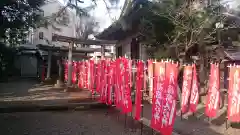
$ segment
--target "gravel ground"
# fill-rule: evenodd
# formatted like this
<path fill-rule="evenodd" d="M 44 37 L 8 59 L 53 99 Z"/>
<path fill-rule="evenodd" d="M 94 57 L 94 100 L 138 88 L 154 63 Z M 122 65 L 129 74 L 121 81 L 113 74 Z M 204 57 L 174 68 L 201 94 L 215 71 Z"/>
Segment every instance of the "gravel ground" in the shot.
<path fill-rule="evenodd" d="M 0 133 L 3 135 L 140 135 L 140 129 L 141 125 L 129 119 L 127 121 L 125 126 L 125 115 L 120 115 L 112 111 L 111 111 L 110 115 L 106 114 L 106 110 L 77 111 L 75 111 L 55 112 L 29 112 L 7 113 L 0 113 L 0 126 L 1 124 Z M 143 135 L 152 135 L 152 129 L 145 127 L 143 127 Z"/>
<path fill-rule="evenodd" d="M 1 89 L 0 93 L 0 97 L 5 97 L 22 96 L 26 96 L 28 94 L 28 90 L 33 87 L 34 87 L 34 85 L 38 84 L 38 81 L 31 79 L 19 79 L 21 80 L 17 80 L 6 82 L 0 83 L 0 89 Z"/>

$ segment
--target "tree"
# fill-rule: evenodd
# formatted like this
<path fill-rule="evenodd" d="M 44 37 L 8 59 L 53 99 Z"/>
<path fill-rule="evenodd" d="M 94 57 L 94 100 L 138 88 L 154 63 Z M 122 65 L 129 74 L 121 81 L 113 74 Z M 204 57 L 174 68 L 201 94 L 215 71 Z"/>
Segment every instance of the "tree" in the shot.
<path fill-rule="evenodd" d="M 94 34 L 96 31 L 98 27 L 98 23 L 93 16 L 89 14 L 97 5 L 97 0 L 91 0 L 93 1 L 87 6 L 84 7 L 80 4 L 85 2 L 83 1 L 85 0 L 65 0 L 64 2 L 66 3 L 65 6 L 61 7 L 57 12 L 52 14 L 52 15 L 42 18 L 40 22 L 38 23 L 38 27 L 43 27 L 48 28 L 50 25 L 54 30 L 58 31 L 62 30 L 56 26 L 59 25 L 68 25 L 69 19 L 70 19 L 68 13 L 66 9 L 69 8 L 74 11 L 77 11 L 75 12 L 76 14 L 76 32 L 77 38 L 80 38 L 87 39 L 89 35 Z M 119 0 L 102 0 L 104 3 L 108 12 L 108 13 L 110 17 L 110 11 L 112 8 L 116 8 L 116 4 L 117 5 Z"/>
<path fill-rule="evenodd" d="M 8 73 L 13 73 L 13 67 L 14 57 L 16 52 L 14 48 L 16 46 L 21 43 L 25 42 L 26 37 L 28 34 L 29 29 L 34 28 L 36 27 L 36 23 L 40 20 L 41 16 L 40 11 L 41 13 L 40 7 L 44 4 L 45 0 L 1 0 L 0 5 L 0 30 L 1 28 L 0 35 L 0 80 L 10 74 Z"/>
<path fill-rule="evenodd" d="M 85 39 L 85 40 L 89 38 L 89 36 L 95 34 L 97 32 L 98 22 L 97 23 L 93 17 L 80 17 L 79 20 L 76 25 L 76 32 L 77 38 Z"/>
<path fill-rule="evenodd" d="M 2 0 L 0 4 L 0 20 L 2 24 L 0 26 L 1 31 L 0 34 L 0 39 L 6 41 L 13 46 L 22 42 L 24 42 L 25 36 L 28 34 L 26 34 L 30 28 L 32 28 L 36 27 L 36 22 L 38 22 L 41 17 L 40 12 L 40 6 L 44 5 L 45 0 Z"/>
<path fill-rule="evenodd" d="M 157 51 L 152 52 L 158 58 L 171 58 L 179 61 L 183 63 L 189 63 L 196 62 L 198 66 L 199 72 L 201 72 L 200 76 L 200 80 L 202 84 L 206 83 L 206 79 L 208 76 L 209 65 L 209 61 L 221 61 L 221 57 L 218 57 L 216 50 L 216 48 L 222 48 L 219 33 L 231 28 L 238 27 L 235 22 L 239 22 L 237 11 L 231 12 L 231 16 L 234 16 L 234 19 L 230 17 L 229 10 L 226 8 L 224 3 L 221 3 L 217 0 L 211 2 L 213 3 L 208 3 L 208 1 L 190 0 L 155 0 L 151 7 L 149 9 L 154 16 L 154 18 L 149 18 L 145 17 L 142 21 L 144 30 L 143 34 L 147 39 L 151 39 L 149 45 Z M 161 20 L 165 17 L 165 26 L 169 28 L 156 31 L 154 30 L 159 24 L 153 21 L 157 19 Z M 216 28 L 215 25 L 220 22 L 225 26 L 222 28 Z M 161 36 L 163 40 L 158 40 L 159 35 Z M 146 34 L 145 35 L 145 31 L 151 32 Z"/>

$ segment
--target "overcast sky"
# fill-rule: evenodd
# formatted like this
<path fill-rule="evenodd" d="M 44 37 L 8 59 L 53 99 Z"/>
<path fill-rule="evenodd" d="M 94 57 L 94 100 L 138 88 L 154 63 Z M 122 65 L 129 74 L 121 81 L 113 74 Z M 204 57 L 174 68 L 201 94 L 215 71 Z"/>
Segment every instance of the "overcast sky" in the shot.
<path fill-rule="evenodd" d="M 91 13 L 95 18 L 98 23 L 99 21 L 99 32 L 103 31 L 103 30 L 109 26 L 110 26 L 113 21 L 112 19 L 114 18 L 118 19 L 119 16 L 121 12 L 122 7 L 125 1 L 126 0 L 119 0 L 119 2 L 116 8 L 110 10 L 110 12 L 109 13 L 106 7 L 106 3 L 105 5 L 104 0 L 96 0 L 97 5 L 96 7 Z M 88 6 L 92 4 L 92 0 L 82 0 L 85 2 L 80 5 L 83 7 Z M 59 0 L 60 2 L 64 4 L 64 0 Z M 105 0 L 109 6 L 110 6 L 110 3 L 108 3 L 108 0 Z"/>
<path fill-rule="evenodd" d="M 115 9 L 111 9 L 110 13 L 107 10 L 106 6 L 104 2 L 104 0 L 100 0 L 96 0 L 97 5 L 96 7 L 91 13 L 95 18 L 98 23 L 99 21 L 99 32 L 103 31 L 103 30 L 109 26 L 110 26 L 113 21 L 112 18 L 118 19 L 119 16 L 121 12 L 122 7 L 125 1 L 126 0 L 119 0 L 119 2 L 116 8 Z M 221 1 L 225 3 L 227 2 L 231 8 L 235 8 L 240 4 L 240 0 L 223 0 Z M 92 1 L 93 0 L 81 0 L 85 2 L 80 5 L 84 7 L 93 4 Z M 65 0 L 59 0 L 60 2 L 64 4 L 64 1 L 67 1 Z M 105 0 L 106 1 L 109 6 L 111 4 L 107 2 L 109 1 L 108 0 Z M 108 15 L 110 14 L 110 16 Z M 109 17 L 111 16 L 111 18 Z"/>

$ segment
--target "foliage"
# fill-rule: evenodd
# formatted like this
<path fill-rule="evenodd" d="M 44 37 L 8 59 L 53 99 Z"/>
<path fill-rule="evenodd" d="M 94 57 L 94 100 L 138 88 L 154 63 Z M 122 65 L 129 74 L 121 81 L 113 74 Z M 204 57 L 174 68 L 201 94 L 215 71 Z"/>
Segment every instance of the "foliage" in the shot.
<path fill-rule="evenodd" d="M 13 67 L 14 62 L 15 50 L 11 47 L 7 46 L 1 42 L 0 43 L 0 82 L 3 79 L 7 79 L 4 77 L 6 77 L 10 74 L 15 74 L 13 73 L 14 71 L 13 69 L 14 65 Z"/>
<path fill-rule="evenodd" d="M 205 83 L 206 78 L 208 75 L 209 64 L 208 66 L 209 61 L 221 61 L 221 58 L 217 56 L 215 50 L 223 47 L 220 41 L 221 33 L 230 28 L 239 28 L 240 25 L 235 24 L 240 24 L 239 17 L 239 10 L 229 10 L 225 5 L 225 3 L 221 3 L 217 0 L 211 2 L 213 3 L 206 3 L 206 0 L 201 1 L 197 0 L 155 0 L 151 6 L 150 11 L 155 17 L 146 18 L 146 16 L 142 21 L 143 35 L 147 38 L 146 43 L 148 46 L 148 48 L 155 48 L 150 50 L 154 58 L 171 58 L 179 61 L 182 63 L 189 63 L 196 62 L 198 66 L 199 71 L 202 74 L 199 74 L 201 83 Z M 159 24 L 152 20 L 166 20 L 161 28 L 155 30 Z M 225 26 L 222 28 L 216 28 L 215 24 L 220 22 Z"/>
<path fill-rule="evenodd" d="M 89 36 L 96 33 L 98 25 L 98 21 L 97 23 L 93 17 L 81 17 L 78 21 L 76 26 L 76 30 L 77 38 L 86 39 L 88 39 Z"/>
<path fill-rule="evenodd" d="M 98 28 L 98 23 L 93 16 L 90 15 L 90 12 L 97 6 L 97 1 L 101 1 L 99 0 L 92 0 L 88 6 L 86 6 L 80 5 L 86 1 L 82 0 L 65 0 L 64 2 L 66 3 L 65 6 L 61 7 L 57 12 L 52 14 L 52 15 L 44 17 L 40 22 L 39 21 L 38 27 L 43 27 L 48 28 L 50 25 L 54 30 L 58 31 L 62 31 L 61 30 L 57 25 L 68 25 L 69 23 L 70 16 L 69 15 L 67 9 L 68 8 L 72 10 L 76 13 L 76 33 L 77 37 L 85 39 L 90 35 L 95 33 L 97 28 Z M 108 12 L 109 12 L 110 15 L 110 10 L 116 6 L 119 1 L 120 0 L 111 0 L 105 1 L 107 0 L 102 0 L 104 3 Z"/>
<path fill-rule="evenodd" d="M 8 42 L 12 44 L 10 45 L 18 44 L 22 42 L 24 42 L 24 37 L 29 29 L 29 28 L 33 28 L 36 27 L 36 22 L 39 21 L 40 17 L 39 13 L 40 11 L 40 6 L 43 5 L 45 0 L 1 0 L 0 5 L 0 19 L 1 23 L 0 28 L 1 29 L 0 34 L 0 39 Z"/>
<path fill-rule="evenodd" d="M 215 27 L 215 22 L 221 22 L 226 24 L 228 18 L 226 14 L 227 9 L 223 5 L 223 3 L 218 3 L 218 1 L 212 1 L 212 3 L 204 3 L 205 1 L 200 2 L 196 0 L 189 1 L 181 0 L 156 0 L 153 5 L 150 9 L 153 14 L 155 15 L 154 19 L 156 20 L 156 18 L 160 20 L 165 17 L 165 24 L 162 24 L 163 28 L 157 31 L 153 31 L 159 24 L 152 21 L 152 19 L 147 19 L 150 23 L 151 28 L 144 31 L 151 31 L 151 34 L 147 33 L 147 36 L 152 35 L 147 39 L 154 39 L 152 43 L 147 43 L 154 47 L 159 51 L 158 49 L 168 51 L 170 55 L 164 55 L 168 57 L 173 57 L 177 59 L 182 59 L 182 57 L 184 61 L 192 61 L 190 56 L 195 55 L 201 53 L 205 53 L 205 46 L 213 44 L 216 42 L 216 34 L 217 30 Z M 157 41 L 161 38 L 157 38 L 158 37 L 162 37 L 163 40 Z M 198 51 L 198 47 L 204 47 Z M 146 23 L 146 20 L 141 21 Z M 229 27 L 224 27 L 225 30 Z M 156 54 L 161 55 L 161 54 L 155 52 Z"/>

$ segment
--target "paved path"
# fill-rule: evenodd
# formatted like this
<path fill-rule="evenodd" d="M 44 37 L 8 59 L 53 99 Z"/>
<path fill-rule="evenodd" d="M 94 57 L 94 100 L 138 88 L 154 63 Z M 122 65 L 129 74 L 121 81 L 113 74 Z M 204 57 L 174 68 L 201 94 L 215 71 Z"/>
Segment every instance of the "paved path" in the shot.
<path fill-rule="evenodd" d="M 117 113 L 111 113 L 111 115 L 106 115 L 106 110 L 92 110 L 90 111 L 77 111 L 55 112 L 44 112 L 18 113 L 0 114 L 0 123 L 1 127 L 0 130 L 1 134 L 6 135 L 140 135 L 140 125 L 138 124 L 134 129 L 130 128 L 124 128 L 123 116 L 120 116 L 119 120 L 117 120 Z M 150 128 L 144 127 L 143 131 L 143 135 L 152 135 Z"/>
<path fill-rule="evenodd" d="M 69 92 L 67 93 L 55 88 L 51 85 L 40 86 L 36 86 L 36 82 L 28 80 L 21 81 L 13 82 L 10 83 L 0 84 L 0 107 L 7 102 L 20 101 L 43 101 L 43 100 L 47 101 L 51 100 L 56 102 L 56 99 L 66 99 L 68 100 L 60 103 L 62 104 L 72 99 L 78 99 L 85 96 L 89 94 L 88 92 L 83 93 L 75 92 Z M 198 113 L 195 114 L 195 116 L 189 113 L 184 115 L 182 121 L 179 112 L 175 121 L 174 132 L 183 135 L 240 135 L 240 129 L 238 125 L 230 128 L 226 130 L 225 125 L 226 111 L 226 107 L 220 110 L 217 117 L 211 120 L 211 124 L 208 122 L 206 117 L 204 114 L 204 106 L 199 104 L 198 109 Z M 148 126 L 151 118 L 151 105 L 145 103 L 144 110 L 144 123 Z M 49 103 L 44 102 L 45 105 Z M 133 112 L 134 115 L 134 109 Z"/>
<path fill-rule="evenodd" d="M 52 100 L 56 100 L 61 99 L 72 100 L 77 99 L 90 98 L 91 94 L 90 91 L 86 90 L 81 90 L 73 92 L 64 92 L 64 88 L 57 88 L 53 86 L 55 85 L 42 85 L 40 84 L 36 81 L 29 79 L 22 79 L 24 80 L 20 80 L 6 83 L 0 83 L 0 102 L 19 101 L 29 101 Z"/>
<path fill-rule="evenodd" d="M 19 96 L 23 96 L 27 95 L 29 89 L 33 88 L 36 84 L 37 84 L 39 83 L 35 80 L 31 79 L 19 79 L 11 81 L 8 82 L 0 83 L 0 97 L 8 97 Z"/>
<path fill-rule="evenodd" d="M 239 135 L 240 133 L 240 126 L 235 124 L 231 127 L 226 130 L 225 125 L 226 111 L 226 107 L 220 110 L 217 117 L 211 120 L 211 122 L 209 122 L 207 118 L 204 114 L 204 105 L 200 105 L 196 108 L 198 108 L 198 112 L 194 116 L 190 113 L 183 115 L 183 119 L 181 119 L 179 111 L 175 120 L 174 131 L 176 133 L 183 135 Z M 151 105 L 146 103 L 145 102 L 143 112 L 144 122 L 147 126 L 148 125 L 150 124 L 151 116 Z M 134 111 L 133 109 L 133 117 L 134 115 L 135 109 Z"/>

